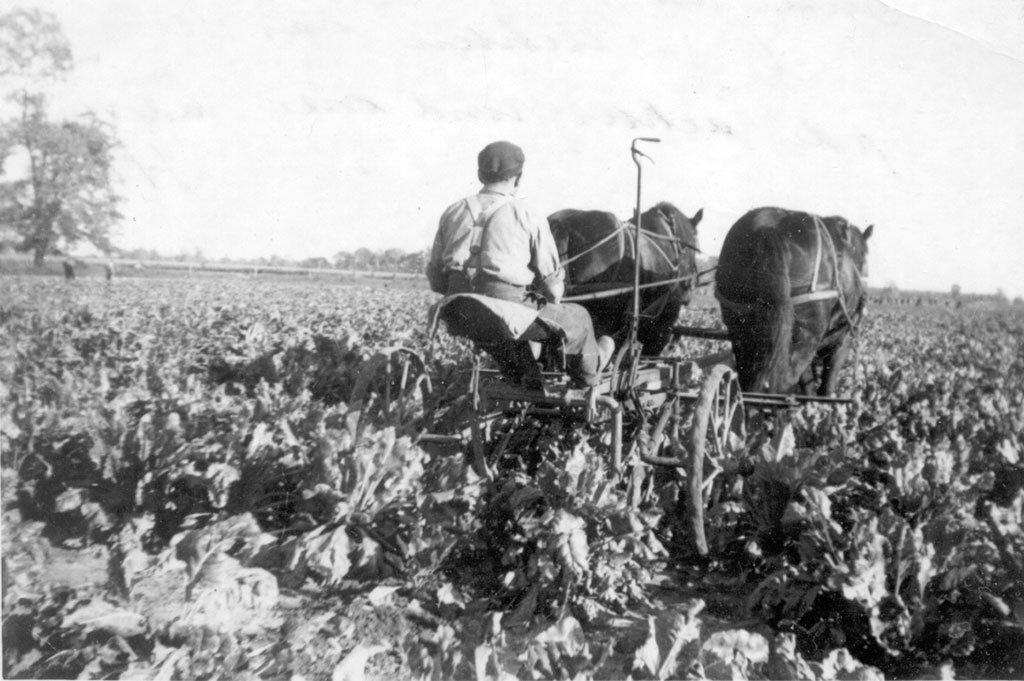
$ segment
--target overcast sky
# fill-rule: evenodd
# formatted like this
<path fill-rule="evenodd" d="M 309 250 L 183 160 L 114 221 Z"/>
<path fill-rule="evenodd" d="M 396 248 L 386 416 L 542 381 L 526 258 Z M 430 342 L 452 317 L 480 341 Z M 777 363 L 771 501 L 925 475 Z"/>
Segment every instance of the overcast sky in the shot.
<path fill-rule="evenodd" d="M 429 246 L 441 212 L 449 203 L 476 190 L 475 155 L 484 144 L 501 137 L 519 143 L 527 157 L 522 193 L 544 213 L 567 207 L 606 209 L 626 218 L 635 199 L 636 172 L 627 150 L 633 136 L 660 136 L 644 175 L 645 204 L 669 199 L 690 215 L 703 206 L 702 247 L 716 255 L 729 225 L 750 208 L 768 204 L 844 217 L 863 227 L 876 224 L 870 259 L 872 284 L 947 291 L 954 282 L 971 291 L 1024 293 L 1024 0 L 874 0 L 743 2 L 400 0 L 246 1 L 41 0 L 23 3 L 56 13 L 74 50 L 76 67 L 54 100 L 62 115 L 92 109 L 115 124 L 123 145 L 117 166 L 125 202 L 119 244 L 174 253 L 199 249 L 207 256 L 329 257 L 343 249 Z"/>

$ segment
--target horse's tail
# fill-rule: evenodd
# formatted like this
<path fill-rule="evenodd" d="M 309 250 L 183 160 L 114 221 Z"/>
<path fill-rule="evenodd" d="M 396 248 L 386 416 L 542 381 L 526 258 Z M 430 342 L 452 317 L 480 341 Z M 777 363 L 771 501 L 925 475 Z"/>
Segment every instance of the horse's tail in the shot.
<path fill-rule="evenodd" d="M 790 375 L 792 371 L 792 343 L 794 316 L 792 299 L 789 254 L 782 232 L 778 229 L 766 230 L 763 253 L 767 261 L 765 265 L 769 267 L 770 280 L 764 290 L 766 295 L 767 337 L 770 341 L 762 375 L 768 391 L 787 391 L 795 381 Z"/>
<path fill-rule="evenodd" d="M 735 243 L 743 243 L 739 252 L 732 250 L 729 237 L 723 248 L 716 275 L 717 291 L 724 320 L 729 330 L 742 388 L 751 391 L 779 391 L 787 389 L 791 363 L 793 320 L 789 259 L 784 236 L 776 227 L 750 228 L 745 237 L 741 231 Z"/>

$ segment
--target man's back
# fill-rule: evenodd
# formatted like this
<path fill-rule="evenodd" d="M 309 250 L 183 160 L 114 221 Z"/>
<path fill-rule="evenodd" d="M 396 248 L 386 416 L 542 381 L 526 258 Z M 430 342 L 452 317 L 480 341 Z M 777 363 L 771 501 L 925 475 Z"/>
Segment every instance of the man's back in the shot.
<path fill-rule="evenodd" d="M 485 188 L 479 193 L 452 204 L 442 215 L 433 247 L 428 276 L 435 292 L 454 293 L 449 277 L 441 276 L 446 272 L 467 272 L 468 277 L 479 275 L 518 287 L 536 286 L 550 302 L 557 302 L 563 294 L 563 278 L 554 241 L 545 218 L 536 216 L 521 198 L 499 190 Z"/>

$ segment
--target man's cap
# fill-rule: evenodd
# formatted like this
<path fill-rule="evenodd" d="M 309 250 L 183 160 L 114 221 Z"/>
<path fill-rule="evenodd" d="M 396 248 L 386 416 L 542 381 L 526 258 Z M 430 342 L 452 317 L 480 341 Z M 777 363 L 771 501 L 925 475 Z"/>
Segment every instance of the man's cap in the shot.
<path fill-rule="evenodd" d="M 525 159 L 524 153 L 521 148 L 507 141 L 496 141 L 483 148 L 478 155 L 478 176 L 481 182 L 489 183 L 502 181 L 521 174 Z"/>

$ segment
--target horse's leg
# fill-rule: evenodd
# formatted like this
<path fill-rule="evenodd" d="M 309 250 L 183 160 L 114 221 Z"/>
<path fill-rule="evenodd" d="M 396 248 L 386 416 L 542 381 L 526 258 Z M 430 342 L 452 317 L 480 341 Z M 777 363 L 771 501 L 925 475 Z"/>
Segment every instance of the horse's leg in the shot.
<path fill-rule="evenodd" d="M 794 308 L 793 337 L 791 347 L 791 362 L 792 374 L 784 385 L 793 386 L 796 391 L 805 395 L 813 395 L 817 384 L 819 364 L 822 356 L 821 347 L 828 321 L 827 314 L 818 305 L 805 305 Z"/>
<path fill-rule="evenodd" d="M 657 318 L 645 320 L 643 324 L 644 328 L 641 337 L 644 355 L 653 356 L 661 355 L 663 350 L 670 342 L 672 338 L 672 330 L 678 320 L 682 305 L 682 300 L 673 298 L 665 303 Z"/>
<path fill-rule="evenodd" d="M 849 350 L 849 336 L 844 334 L 843 338 L 825 354 L 822 357 L 823 370 L 821 383 L 818 388 L 818 395 L 824 397 L 834 394 L 839 372 L 846 360 Z"/>

